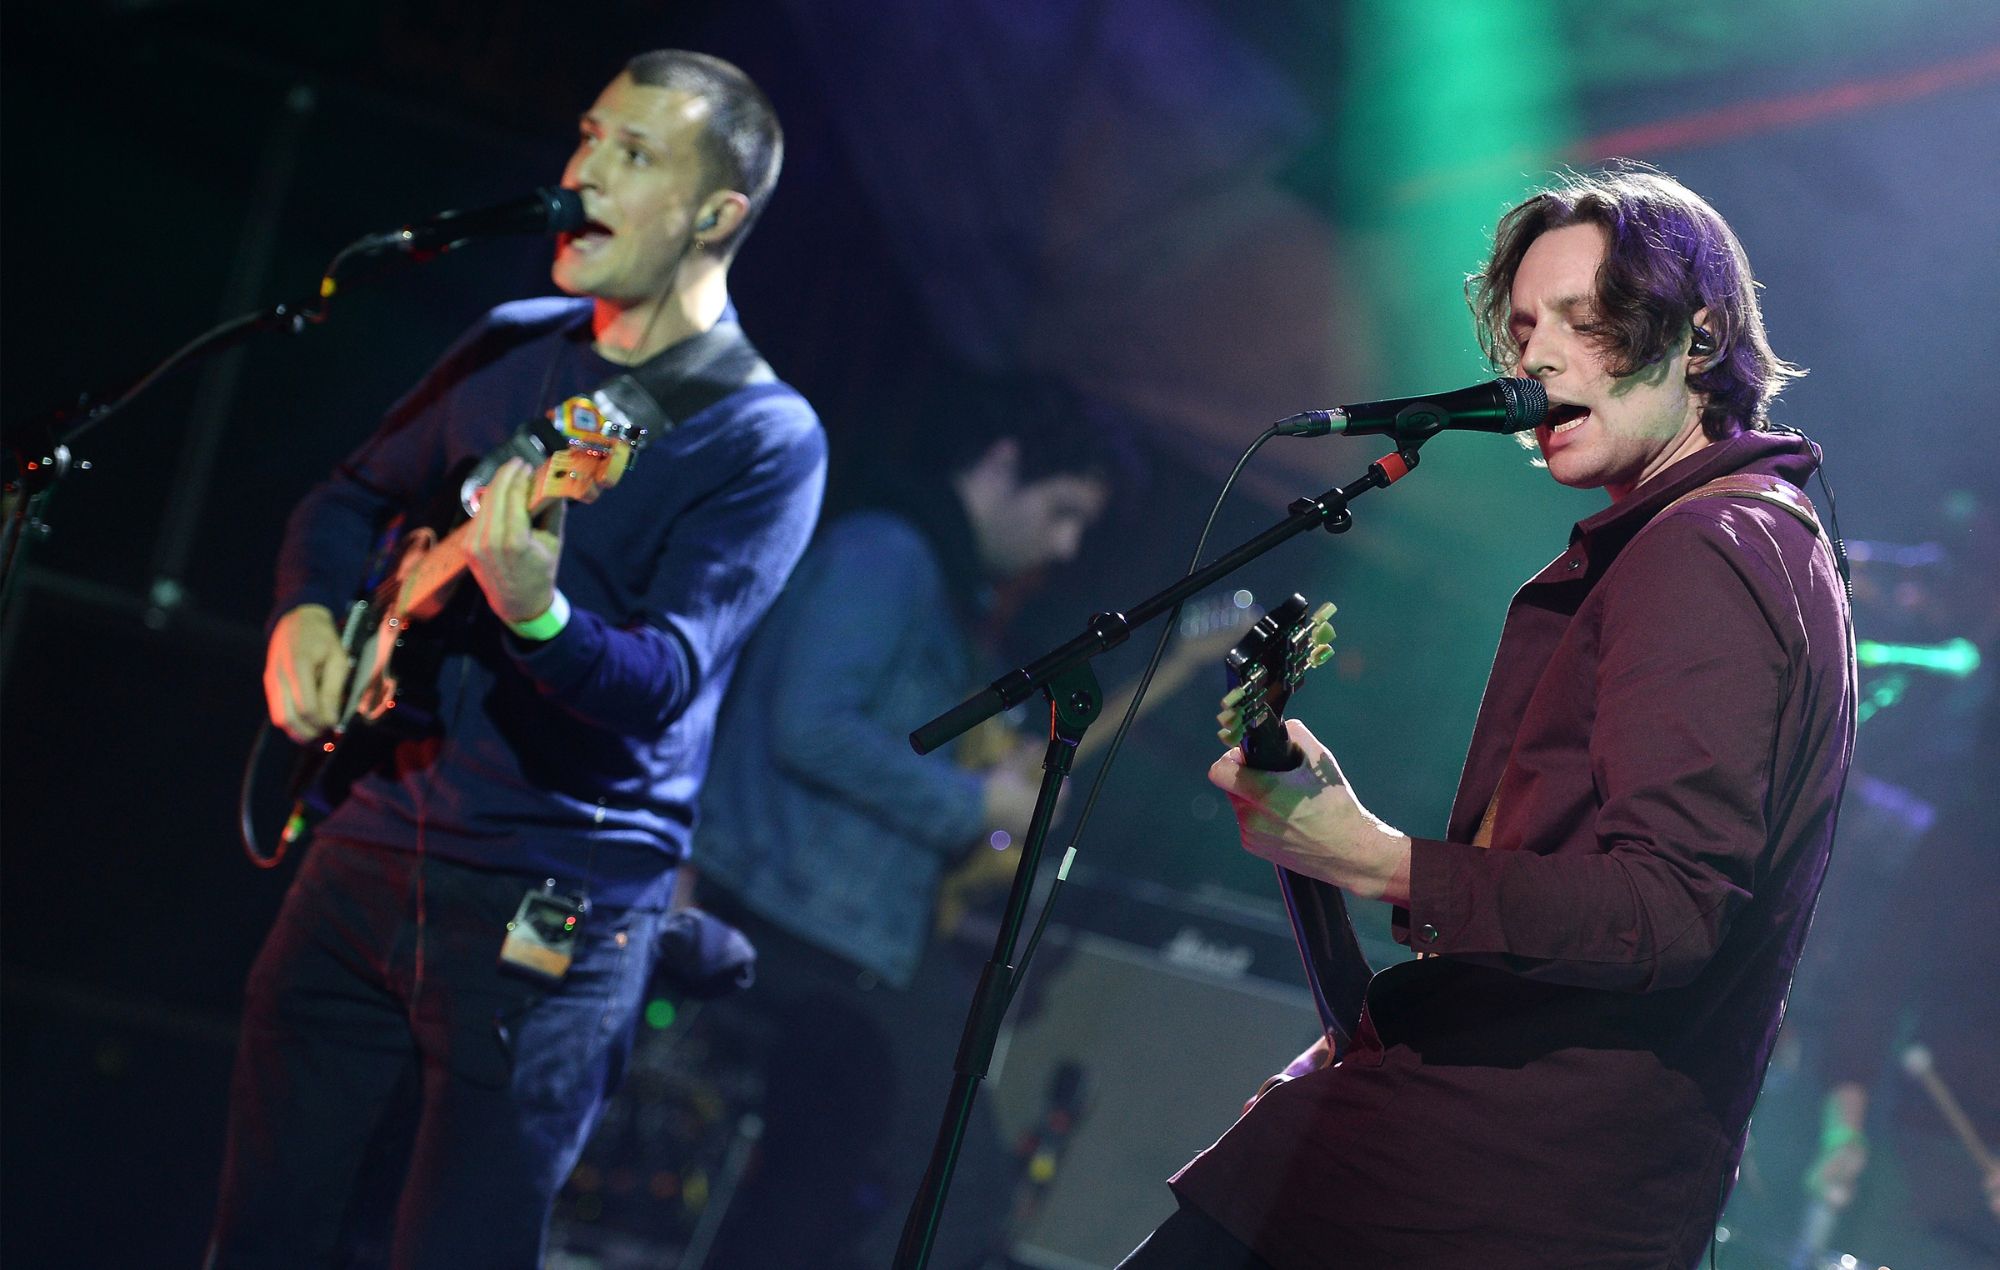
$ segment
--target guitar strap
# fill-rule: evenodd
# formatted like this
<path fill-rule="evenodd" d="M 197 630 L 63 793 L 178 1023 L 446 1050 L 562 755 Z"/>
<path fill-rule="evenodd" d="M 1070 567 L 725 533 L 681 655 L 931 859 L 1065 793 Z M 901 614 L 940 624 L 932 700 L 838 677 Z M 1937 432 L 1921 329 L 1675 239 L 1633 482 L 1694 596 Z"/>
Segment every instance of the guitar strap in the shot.
<path fill-rule="evenodd" d="M 1813 505 L 1801 490 L 1778 477 L 1749 473 L 1737 473 L 1716 478 L 1682 495 L 1671 502 L 1648 522 L 1649 526 L 1680 505 L 1699 498 L 1732 496 L 1753 498 L 1780 506 L 1801 520 L 1824 545 L 1826 537 Z"/>
<path fill-rule="evenodd" d="M 1642 533 L 1674 509 L 1695 499 L 1715 497 L 1752 498 L 1779 506 L 1794 515 L 1811 529 L 1821 550 L 1832 556 L 1831 546 L 1811 501 L 1799 488 L 1777 477 L 1751 473 L 1736 473 L 1715 478 L 1671 501 L 1637 531 Z M 1473 846 L 1489 848 L 1500 802 L 1500 788 L 1498 784 L 1473 839 Z M 1504 770 L 1500 784 L 1504 786 Z"/>
<path fill-rule="evenodd" d="M 777 381 L 774 373 L 735 322 L 720 322 L 692 340 L 693 347 L 678 346 L 605 381 L 592 395 L 613 419 L 643 429 L 648 440 L 656 440 L 744 387 Z M 563 438 L 551 420 L 538 412 L 473 467 L 460 486 L 459 503 L 469 515 L 477 494 L 504 463 L 515 457 L 537 465 L 563 446 Z"/>
<path fill-rule="evenodd" d="M 775 382 L 775 374 L 734 322 L 720 322 L 697 338 L 706 346 L 696 348 L 692 360 L 667 362 L 663 354 L 606 382 L 597 392 L 632 423 L 646 428 L 648 437 L 656 439 L 739 390 L 756 384 Z"/>

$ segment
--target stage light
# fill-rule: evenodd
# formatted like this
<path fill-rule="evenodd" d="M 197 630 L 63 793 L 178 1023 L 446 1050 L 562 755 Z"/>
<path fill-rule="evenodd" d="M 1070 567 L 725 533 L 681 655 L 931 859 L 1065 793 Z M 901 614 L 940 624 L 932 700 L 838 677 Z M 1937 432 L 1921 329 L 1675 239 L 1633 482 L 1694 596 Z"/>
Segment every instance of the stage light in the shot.
<path fill-rule="evenodd" d="M 1929 645 L 1887 643 L 1870 640 L 1858 640 L 1856 646 L 1856 657 L 1860 666 L 1906 666 L 1960 678 L 1969 677 L 1977 671 L 1981 663 L 1979 650 L 1968 640 L 1961 637 Z"/>

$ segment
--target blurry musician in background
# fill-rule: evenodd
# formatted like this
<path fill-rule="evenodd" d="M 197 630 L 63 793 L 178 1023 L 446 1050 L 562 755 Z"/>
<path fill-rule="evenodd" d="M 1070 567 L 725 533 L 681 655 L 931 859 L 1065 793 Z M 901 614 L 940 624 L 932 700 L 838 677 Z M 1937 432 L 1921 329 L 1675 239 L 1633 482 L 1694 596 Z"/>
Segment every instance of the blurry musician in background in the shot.
<path fill-rule="evenodd" d="M 1308 762 L 1283 775 L 1247 770 L 1233 750 L 1210 773 L 1233 801 L 1246 850 L 1395 907 L 1395 933 L 1422 957 L 1376 975 L 1353 1048 L 1333 1064 L 1322 1041 L 1271 1084 L 1229 1131 L 1171 1182 L 1182 1208 L 1124 1263 L 1132 1270 L 1421 1266 L 1491 1270 L 1682 1270 L 1698 1260 L 1730 1182 L 1825 866 L 1853 740 L 1855 689 L 1847 607 L 1834 555 L 1799 487 L 1817 464 L 1808 442 L 1770 430 L 1766 408 L 1792 370 L 1770 351 L 1745 254 L 1720 215 L 1681 184 L 1647 169 L 1621 168 L 1537 192 L 1502 218 L 1490 259 L 1468 288 L 1486 350 L 1501 370 L 1541 381 L 1553 404 L 1534 436 L 1551 475 L 1565 486 L 1605 489 L 1612 505 L 1575 526 L 1568 545 L 1511 603 L 1444 839 L 1411 838 L 1367 813 L 1328 749 L 1295 720 L 1289 726 Z"/>
<path fill-rule="evenodd" d="M 1835 1249 L 1925 1270 L 1968 1270 L 2000 1264 L 2000 1061 L 1993 1044 L 2000 1031 L 2000 854 L 1992 845 L 1996 812 L 1993 774 L 2000 771 L 2000 669 L 1967 657 L 1943 674 L 1923 654 L 1943 648 L 2000 648 L 2000 520 L 1993 505 L 1962 489 L 1948 496 L 1942 558 L 1922 568 L 1858 567 L 1855 600 L 1876 639 L 1904 641 L 1905 669 L 1886 648 L 1873 678 L 1886 702 L 1862 730 L 1860 760 L 1872 776 L 1910 782 L 1904 796 L 1935 817 L 1904 856 L 1895 843 L 1842 834 L 1843 865 L 1817 919 L 1811 982 L 1799 990 L 1818 999 L 1809 1019 L 1796 1010 L 1787 1024 L 1807 1033 L 1826 1092 L 1817 1153 L 1804 1181 L 1810 1203 L 1797 1258 L 1804 1265 Z"/>
<path fill-rule="evenodd" d="M 2000 925 L 1993 916 L 2000 899 L 2000 853 L 1993 850 L 1991 785 L 1977 785 L 1949 803 L 1896 883 L 1880 921 L 1856 947 L 1823 1048 L 1822 1069 L 1832 1083 L 1823 1113 L 1821 1153 L 1806 1179 L 1807 1190 L 1838 1219 L 1808 1241 L 1930 1270 L 1968 1270 L 2000 1264 L 2000 1068 L 1992 1042 L 2000 1032 Z M 2000 769 L 2000 725 L 1989 716 L 1980 755 L 1986 775 Z M 1966 1118 L 1957 1126 L 1947 1104 Z"/>
<path fill-rule="evenodd" d="M 265 684 L 271 721 L 301 743 L 321 738 L 340 719 L 348 667 L 333 615 L 358 592 L 384 524 L 461 500 L 461 479 L 526 421 L 626 373 L 684 405 L 615 491 L 571 514 L 530 515 L 530 468 L 518 459 L 497 467 L 470 522 L 469 585 L 427 626 L 441 650 L 436 734 L 396 746 L 326 817 L 249 976 L 210 1266 L 297 1268 L 347 1263 L 362 1246 L 404 1266 L 539 1266 L 552 1202 L 624 1064 L 707 762 L 716 713 L 743 642 L 805 547 L 817 514 L 825 470 L 825 440 L 811 406 L 765 368 L 736 322 L 727 270 L 778 178 L 783 138 L 765 95 L 734 66 L 699 54 L 664 50 L 635 57 L 586 111 L 562 184 L 579 192 L 587 222 L 559 240 L 552 277 L 568 297 L 512 302 L 486 315 L 293 516 L 282 549 Z M 394 1215 L 370 1211 L 385 1188 Z"/>
<path fill-rule="evenodd" d="M 942 882 L 969 861 L 1004 881 L 1019 853 L 994 851 L 1025 831 L 1035 801 L 1043 745 L 977 733 L 963 740 L 955 763 L 912 753 L 907 733 L 988 677 L 977 634 L 991 623 L 998 590 L 1075 555 L 1128 463 L 1107 432 L 1071 395 L 1045 382 L 981 382 L 948 394 L 905 462 L 875 473 L 868 505 L 827 525 L 747 651 L 722 717 L 695 852 L 702 905 L 745 930 L 760 950 L 757 986 L 723 1010 L 758 1014 L 772 1022 L 760 1162 L 731 1208 L 712 1264 L 776 1270 L 837 1270 L 886 1266 L 930 1152 L 971 987 L 959 967 L 930 946 Z M 1013 1185 L 985 1117 L 976 1122 L 936 1264 L 985 1253 Z"/>

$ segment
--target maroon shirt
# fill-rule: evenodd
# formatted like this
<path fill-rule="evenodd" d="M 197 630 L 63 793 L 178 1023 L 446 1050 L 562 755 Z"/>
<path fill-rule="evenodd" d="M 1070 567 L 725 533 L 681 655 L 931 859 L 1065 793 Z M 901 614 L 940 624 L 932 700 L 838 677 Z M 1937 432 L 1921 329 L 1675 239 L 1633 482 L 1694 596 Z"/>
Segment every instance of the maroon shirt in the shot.
<path fill-rule="evenodd" d="M 1855 687 L 1844 594 L 1830 554 L 1798 516 L 1769 502 L 1740 497 L 1692 499 L 1635 537 L 1672 500 L 1721 474 L 1754 471 L 1802 484 L 1814 465 L 1797 439 L 1755 433 L 1705 447 L 1574 529 L 1569 550 L 1519 590 L 1510 607 L 1445 840 L 1414 840 L 1409 908 L 1396 910 L 1398 938 L 1437 957 L 1396 965 L 1374 978 L 1355 1048 L 1346 1061 L 1276 1088 L 1171 1182 L 1181 1199 L 1209 1214 L 1280 1270 L 1326 1267 L 1691 1267 L 1705 1246 L 1737 1158 L 1826 862 L 1853 742 Z M 1470 845 L 1497 786 L 1500 794 L 1490 849 Z"/>

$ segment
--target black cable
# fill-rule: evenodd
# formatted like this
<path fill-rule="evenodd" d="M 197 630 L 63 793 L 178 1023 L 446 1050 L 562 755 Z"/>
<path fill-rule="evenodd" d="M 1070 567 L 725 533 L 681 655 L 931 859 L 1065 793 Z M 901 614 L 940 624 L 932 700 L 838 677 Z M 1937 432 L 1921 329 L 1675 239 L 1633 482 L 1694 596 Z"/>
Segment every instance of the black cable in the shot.
<path fill-rule="evenodd" d="M 289 844 L 281 835 L 274 849 L 267 851 L 260 842 L 253 803 L 265 749 L 275 729 L 268 717 L 261 722 L 246 759 L 238 795 L 238 820 L 239 836 L 247 858 L 257 869 L 275 869 L 285 858 Z"/>
<path fill-rule="evenodd" d="M 1826 475 L 1826 460 L 1822 449 L 1816 442 L 1801 430 L 1790 425 L 1772 422 L 1769 426 L 1769 430 L 1797 437 L 1807 446 L 1815 462 L 1815 472 L 1827 501 L 1829 539 L 1850 606 L 1853 601 L 1853 586 L 1850 561 L 1843 537 L 1839 531 L 1836 500 Z"/>
<path fill-rule="evenodd" d="M 1148 662 L 1094 778 L 1063 857 L 1031 935 L 1016 964 L 1023 968 L 1012 976 L 1008 984 L 1006 1009 L 1010 1006 L 1047 925 L 1084 830 L 1126 736 L 1132 726 L 1169 641 L 1176 629 L 1184 600 L 1168 611 Z M 1275 424 L 1257 437 L 1241 455 L 1227 477 L 1205 521 L 1183 576 L 1193 573 L 1200 565 L 1202 554 L 1219 511 L 1248 461 L 1266 442 L 1278 434 Z"/>
<path fill-rule="evenodd" d="M 250 328 L 288 326 L 293 334 L 302 331 L 307 324 L 320 324 L 327 317 L 331 300 L 341 287 L 340 271 L 354 256 L 378 252 L 381 246 L 372 235 L 357 239 L 341 248 L 325 266 L 315 300 L 299 305 L 284 305 L 231 318 L 190 341 L 122 391 L 114 400 L 91 412 L 71 435 L 71 440 L 121 408 L 190 357 L 221 338 Z M 238 794 L 238 833 L 248 860 L 259 869 L 272 870 L 284 862 L 290 844 L 281 835 L 274 849 L 267 851 L 259 840 L 253 805 L 262 758 L 275 728 L 267 719 L 260 727 L 248 753 Z M 378 577 L 364 584 L 364 594 L 383 585 Z"/>

